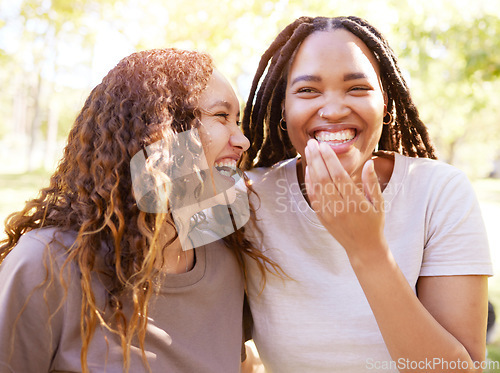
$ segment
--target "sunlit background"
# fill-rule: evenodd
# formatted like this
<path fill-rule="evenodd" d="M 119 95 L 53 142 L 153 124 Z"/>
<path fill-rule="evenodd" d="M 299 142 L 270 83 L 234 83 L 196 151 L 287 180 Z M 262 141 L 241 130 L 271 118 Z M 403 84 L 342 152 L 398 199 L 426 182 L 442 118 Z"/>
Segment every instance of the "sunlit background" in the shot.
<path fill-rule="evenodd" d="M 484 0 L 368 0 L 346 1 L 318 0 L 60 0 L 0 0 L 0 219 L 21 207 L 25 200 L 35 196 L 37 190 L 45 185 L 59 158 L 70 127 L 89 92 L 120 59 L 137 50 L 166 47 L 175 47 L 207 51 L 213 56 L 219 69 L 231 79 L 243 103 L 247 96 L 251 80 L 261 55 L 280 29 L 299 16 L 306 15 L 317 16 L 356 15 L 364 18 L 384 32 L 398 56 L 423 119 L 429 128 L 441 159 L 462 169 L 468 174 L 476 189 L 486 221 L 496 272 L 500 273 L 500 136 L 500 1 Z M 490 279 L 492 300 L 500 311 L 500 280 Z M 500 358 L 500 343 L 497 338 L 489 354 Z"/>

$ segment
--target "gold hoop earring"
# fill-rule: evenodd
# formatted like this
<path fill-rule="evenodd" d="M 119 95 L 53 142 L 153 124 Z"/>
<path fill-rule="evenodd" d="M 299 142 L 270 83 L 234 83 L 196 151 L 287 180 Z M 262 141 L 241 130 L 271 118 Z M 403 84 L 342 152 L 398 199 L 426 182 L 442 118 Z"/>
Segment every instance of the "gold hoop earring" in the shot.
<path fill-rule="evenodd" d="M 280 129 L 285 132 L 287 131 L 286 125 L 286 121 L 284 121 L 283 116 L 280 120 L 279 125 Z"/>
<path fill-rule="evenodd" d="M 393 122 L 393 117 L 391 113 L 389 112 L 387 112 L 384 117 L 383 125 L 388 125 Z M 389 116 L 389 120 L 387 121 L 385 121 L 385 117 L 388 115 Z"/>
<path fill-rule="evenodd" d="M 281 117 L 279 124 L 280 129 L 285 132 L 287 131 L 286 125 L 286 121 L 284 119 L 285 114 L 284 112 L 284 108 L 282 108 Z"/>

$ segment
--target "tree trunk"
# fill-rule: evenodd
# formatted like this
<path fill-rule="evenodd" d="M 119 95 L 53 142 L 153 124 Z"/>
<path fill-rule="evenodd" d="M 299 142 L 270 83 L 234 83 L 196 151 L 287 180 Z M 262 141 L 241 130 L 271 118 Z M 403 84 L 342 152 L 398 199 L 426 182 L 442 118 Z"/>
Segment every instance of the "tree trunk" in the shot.
<path fill-rule="evenodd" d="M 50 105 L 48 117 L 47 128 L 46 143 L 44 161 L 44 168 L 47 170 L 52 170 L 55 165 L 55 158 L 57 147 L 57 138 L 59 118 L 60 109 L 59 104 L 57 100 L 52 100 Z"/>
<path fill-rule="evenodd" d="M 37 78 L 37 85 L 35 93 L 33 98 L 34 102 L 34 113 L 29 136 L 28 157 L 28 172 L 32 171 L 39 167 L 39 159 L 35 159 L 36 153 L 36 148 L 40 139 L 40 129 L 42 121 L 41 106 L 41 102 L 42 80 L 41 71 L 39 71 Z"/>

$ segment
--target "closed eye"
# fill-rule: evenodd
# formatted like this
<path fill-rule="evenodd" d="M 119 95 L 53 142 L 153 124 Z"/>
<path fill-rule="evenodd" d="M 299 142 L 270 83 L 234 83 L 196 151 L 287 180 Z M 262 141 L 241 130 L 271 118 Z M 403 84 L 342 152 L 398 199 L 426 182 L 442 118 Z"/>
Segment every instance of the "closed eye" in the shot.
<path fill-rule="evenodd" d="M 229 121 L 230 114 L 222 112 L 221 113 L 217 113 L 213 115 L 216 116 L 224 118 L 225 121 Z M 239 128 L 241 125 L 241 121 L 239 120 L 239 116 L 238 114 L 238 118 L 235 123 Z"/>
<path fill-rule="evenodd" d="M 228 123 L 229 121 L 230 114 L 225 112 L 218 112 L 220 113 L 215 113 L 214 116 L 217 117 L 222 118 L 219 120 L 223 121 L 224 124 Z"/>
<path fill-rule="evenodd" d="M 309 87 L 303 87 L 305 88 L 300 88 L 296 90 L 296 93 L 314 93 L 318 91 L 314 89 Z"/>
<path fill-rule="evenodd" d="M 298 87 L 294 92 L 295 96 L 299 98 L 308 99 L 312 99 L 318 97 L 321 93 L 318 89 L 310 87 Z"/>
<path fill-rule="evenodd" d="M 349 89 L 349 92 L 353 94 L 354 95 L 364 96 L 364 95 L 373 90 L 371 87 L 367 86 L 354 86 Z"/>

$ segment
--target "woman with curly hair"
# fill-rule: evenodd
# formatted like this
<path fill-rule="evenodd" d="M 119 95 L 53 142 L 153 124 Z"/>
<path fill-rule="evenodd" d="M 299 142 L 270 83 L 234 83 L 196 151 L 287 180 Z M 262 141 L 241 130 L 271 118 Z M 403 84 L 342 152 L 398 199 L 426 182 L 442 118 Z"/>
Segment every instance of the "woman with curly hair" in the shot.
<path fill-rule="evenodd" d="M 217 238 L 194 245 L 187 230 L 180 234 L 180 227 L 191 224 L 193 215 L 198 216 L 195 227 L 211 219 L 200 211 L 204 201 L 213 197 L 216 203 L 232 203 L 236 197 L 226 193 L 234 183 L 233 177 L 236 163 L 249 144 L 239 129 L 239 102 L 231 86 L 214 67 L 211 58 L 203 53 L 173 49 L 160 49 L 135 53 L 121 60 L 92 91 L 71 130 L 63 156 L 47 187 L 21 211 L 8 216 L 5 229 L 7 236 L 0 247 L 0 372 L 115 372 L 119 371 L 218 372 L 237 372 L 240 368 L 243 336 L 242 325 L 244 299 L 245 257 L 267 261 L 243 237 L 242 229 L 226 236 L 223 241 Z M 181 172 L 192 166 L 192 177 Z M 190 199 L 192 208 L 182 210 Z"/>
<path fill-rule="evenodd" d="M 266 369 L 275 372 L 407 372 L 478 372 L 484 359 L 487 307 L 487 278 L 492 271 L 485 231 L 476 197 L 466 176 L 454 167 L 438 161 L 426 128 L 419 116 L 394 54 L 385 38 L 371 25 L 358 17 L 301 17 L 284 29 L 263 55 L 254 79 L 243 117 L 243 129 L 252 146 L 244 156 L 244 167 L 260 200 L 260 207 L 256 212 L 258 225 L 261 229 L 263 253 L 281 267 L 292 281 L 270 277 L 261 291 L 259 270 L 253 263 L 249 267 L 248 295 L 254 322 L 253 338 Z"/>

